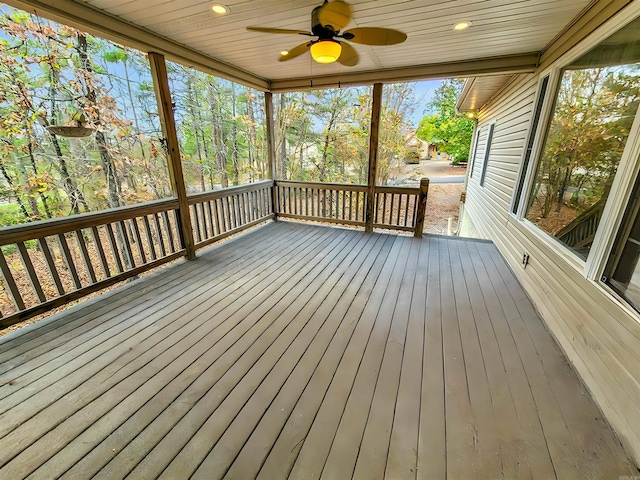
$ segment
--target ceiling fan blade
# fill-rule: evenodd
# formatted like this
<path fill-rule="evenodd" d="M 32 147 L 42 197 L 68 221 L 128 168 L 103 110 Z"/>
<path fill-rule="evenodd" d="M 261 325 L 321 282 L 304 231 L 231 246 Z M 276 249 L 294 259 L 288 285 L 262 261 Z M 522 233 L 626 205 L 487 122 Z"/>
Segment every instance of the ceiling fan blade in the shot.
<path fill-rule="evenodd" d="M 352 17 L 351 8 L 350 4 L 340 0 L 335 0 L 335 1 L 324 3 L 320 8 L 318 12 L 318 19 L 321 25 L 324 26 L 330 25 L 336 32 L 342 29 L 348 25 Z"/>
<path fill-rule="evenodd" d="M 252 31 L 267 33 L 286 34 L 292 34 L 307 35 L 312 36 L 312 32 L 298 30 L 288 29 L 269 28 L 263 27 L 246 27 L 247 30 Z"/>
<path fill-rule="evenodd" d="M 289 60 L 298 56 L 308 51 L 310 47 L 310 43 L 304 43 L 299 45 L 288 51 L 286 55 L 281 54 L 278 61 L 284 61 Z"/>
<path fill-rule="evenodd" d="M 404 42 L 407 38 L 406 34 L 397 30 L 373 27 L 364 27 L 362 28 L 356 28 L 345 31 L 342 35 L 345 39 L 355 43 L 370 45 L 392 45 Z"/>
<path fill-rule="evenodd" d="M 338 57 L 338 62 L 346 66 L 355 66 L 359 61 L 359 57 L 357 52 L 352 46 L 345 42 L 341 42 L 342 49 L 339 59 Z"/>

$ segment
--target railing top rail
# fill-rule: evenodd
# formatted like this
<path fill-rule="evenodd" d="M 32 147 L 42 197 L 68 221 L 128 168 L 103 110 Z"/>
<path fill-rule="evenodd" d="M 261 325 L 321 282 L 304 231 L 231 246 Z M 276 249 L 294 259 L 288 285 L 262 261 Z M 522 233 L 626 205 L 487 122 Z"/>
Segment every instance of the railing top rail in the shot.
<path fill-rule="evenodd" d="M 415 187 L 401 186 L 375 186 L 375 192 L 385 193 L 408 194 L 417 195 L 420 193 L 420 189 L 419 185 Z"/>
<path fill-rule="evenodd" d="M 19 225 L 0 228 L 0 246 L 33 239 L 49 236 L 111 223 L 128 219 L 178 208 L 178 200 L 173 198 L 147 202 L 135 205 L 79 214 L 60 218 L 42 220 Z"/>
<path fill-rule="evenodd" d="M 262 189 L 273 185 L 273 180 L 266 180 L 262 181 L 256 182 L 250 184 L 225 188 L 217 190 L 190 195 L 187 198 L 188 203 L 191 205 L 198 203 L 225 197 L 230 195 L 249 192 Z"/>
<path fill-rule="evenodd" d="M 278 180 L 274 183 L 278 186 L 282 186 L 298 188 L 313 188 L 329 190 L 355 191 L 362 192 L 367 192 L 367 185 L 349 184 L 323 183 L 319 182 L 308 182 L 286 181 Z"/>

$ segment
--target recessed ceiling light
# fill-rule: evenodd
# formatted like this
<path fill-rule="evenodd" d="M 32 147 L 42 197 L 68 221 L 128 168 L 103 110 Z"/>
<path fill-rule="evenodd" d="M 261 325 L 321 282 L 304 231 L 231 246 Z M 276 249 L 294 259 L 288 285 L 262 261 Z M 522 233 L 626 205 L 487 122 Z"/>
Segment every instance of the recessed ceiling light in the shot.
<path fill-rule="evenodd" d="M 472 22 L 470 21 L 461 21 L 454 25 L 453 28 L 455 30 L 463 30 L 469 28 L 472 24 Z"/>
<path fill-rule="evenodd" d="M 286 50 L 284 50 L 279 53 L 283 56 L 289 55 L 288 54 L 290 53 Z"/>
<path fill-rule="evenodd" d="M 475 115 L 474 114 L 473 112 L 468 112 L 466 115 L 469 119 L 473 119 Z"/>
<path fill-rule="evenodd" d="M 222 4 L 215 4 L 211 6 L 211 10 L 215 13 L 220 15 L 224 15 L 229 13 L 231 9 L 227 6 Z"/>

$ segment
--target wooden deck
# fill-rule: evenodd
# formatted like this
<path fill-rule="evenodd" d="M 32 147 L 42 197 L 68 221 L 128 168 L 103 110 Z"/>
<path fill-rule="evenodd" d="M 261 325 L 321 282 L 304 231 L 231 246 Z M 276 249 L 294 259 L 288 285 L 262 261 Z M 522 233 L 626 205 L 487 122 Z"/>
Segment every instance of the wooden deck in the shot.
<path fill-rule="evenodd" d="M 142 280 L 0 340 L 0 479 L 37 478 L 213 478 L 442 479 L 613 479 L 636 472 L 613 434 L 541 322 L 492 243 L 439 237 L 414 238 L 278 221 L 200 254 L 198 259 L 167 268 Z"/>

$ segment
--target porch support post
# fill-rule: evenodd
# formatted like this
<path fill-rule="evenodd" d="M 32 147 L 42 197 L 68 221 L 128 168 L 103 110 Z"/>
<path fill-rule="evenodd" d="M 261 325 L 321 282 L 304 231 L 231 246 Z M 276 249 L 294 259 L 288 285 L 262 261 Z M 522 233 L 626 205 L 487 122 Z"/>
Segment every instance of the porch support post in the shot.
<path fill-rule="evenodd" d="M 178 228 L 182 243 L 186 250 L 188 260 L 195 259 L 195 246 L 184 179 L 178 139 L 177 135 L 172 103 L 167 74 L 165 59 L 162 54 L 150 53 L 148 55 L 152 74 L 159 115 L 163 133 L 168 161 L 168 169 L 173 193 L 178 201 L 179 207 L 178 211 L 179 221 Z"/>
<path fill-rule="evenodd" d="M 264 96 L 265 104 L 266 128 L 268 152 L 268 158 L 269 164 L 268 173 L 273 182 L 272 189 L 272 208 L 274 216 L 274 220 L 277 220 L 278 214 L 277 188 L 276 185 L 276 169 L 275 146 L 274 120 L 273 97 L 272 92 L 265 92 Z"/>
<path fill-rule="evenodd" d="M 373 232 L 375 199 L 375 187 L 377 172 L 378 144 L 382 95 L 383 83 L 376 83 L 373 87 L 373 91 L 371 117 L 369 145 L 369 153 L 368 176 L 366 205 L 365 220 L 365 232 Z"/>
<path fill-rule="evenodd" d="M 422 178 L 420 181 L 420 191 L 418 199 L 414 231 L 414 237 L 421 238 L 423 232 L 426 209 L 427 198 L 428 194 L 429 180 L 428 178 Z"/>

